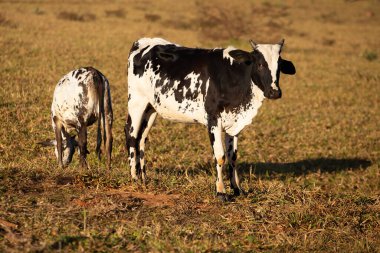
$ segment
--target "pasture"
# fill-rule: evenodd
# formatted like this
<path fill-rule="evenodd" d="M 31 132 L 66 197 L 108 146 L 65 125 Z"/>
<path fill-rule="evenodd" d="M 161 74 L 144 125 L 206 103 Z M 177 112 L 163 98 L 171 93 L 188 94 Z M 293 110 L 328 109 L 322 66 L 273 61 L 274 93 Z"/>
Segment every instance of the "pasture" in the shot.
<path fill-rule="evenodd" d="M 48 1 L 0 1 L 0 252 L 257 252 L 317 251 L 322 252 L 380 252 L 380 53 L 380 2 L 376 0 L 266 1 L 223 0 L 219 1 L 146 1 L 52 0 Z M 127 59 L 132 42 L 142 37 L 161 37 L 184 46 L 214 48 L 232 46 L 250 51 L 248 40 L 274 43 L 285 37 L 284 58 L 293 61 L 298 71 L 295 76 L 281 75 L 282 98 L 275 101 L 266 100 L 252 124 L 239 135 L 238 164 L 242 171 L 243 185 L 248 195 L 223 204 L 215 196 L 215 170 L 206 127 L 169 122 L 158 117 L 148 138 L 146 153 L 148 182 L 147 186 L 132 184 L 125 148 L 124 128 L 127 112 Z M 112 170 L 106 170 L 105 160 L 98 162 L 95 152 L 97 126 L 89 127 L 89 170 L 81 169 L 77 152 L 69 168 L 58 169 L 53 148 L 43 148 L 36 142 L 54 138 L 50 117 L 51 100 L 55 85 L 65 73 L 82 66 L 92 66 L 100 70 L 110 81 L 114 116 L 113 133 L 114 137 Z"/>

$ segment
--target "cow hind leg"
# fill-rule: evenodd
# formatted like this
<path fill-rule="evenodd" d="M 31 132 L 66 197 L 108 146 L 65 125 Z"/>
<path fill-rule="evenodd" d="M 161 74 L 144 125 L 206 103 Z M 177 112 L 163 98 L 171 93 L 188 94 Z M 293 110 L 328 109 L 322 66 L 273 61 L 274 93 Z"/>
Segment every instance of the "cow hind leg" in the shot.
<path fill-rule="evenodd" d="M 240 184 L 239 172 L 236 165 L 237 155 L 237 145 L 238 137 L 236 136 L 231 136 L 227 134 L 225 136 L 225 144 L 227 152 L 228 164 L 228 168 L 230 183 L 231 188 L 233 189 L 234 193 L 235 196 L 244 195 L 244 192 Z"/>
<path fill-rule="evenodd" d="M 141 171 L 139 155 L 139 149 L 138 134 L 140 130 L 142 120 L 144 113 L 145 108 L 146 108 L 148 103 L 141 103 L 141 101 L 132 101 L 130 100 L 128 104 L 128 115 L 127 122 L 125 127 L 126 143 L 126 147 L 128 154 L 128 158 L 131 171 L 131 176 L 133 180 L 137 181 L 140 176 L 141 178 Z"/>
<path fill-rule="evenodd" d="M 53 126 L 57 143 L 56 143 L 58 166 L 61 168 L 63 168 L 62 153 L 62 141 L 63 143 L 62 132 L 63 128 L 61 122 L 55 117 L 54 116 L 53 122 L 54 122 Z"/>
<path fill-rule="evenodd" d="M 81 167 L 87 169 L 87 163 L 86 159 L 87 153 L 87 128 L 85 124 L 84 125 L 83 123 L 78 132 L 78 142 L 80 153 L 80 159 Z"/>
<path fill-rule="evenodd" d="M 145 144 L 150 130 L 153 125 L 154 122 L 157 115 L 157 113 L 151 105 L 149 104 L 145 109 L 143 117 L 139 135 L 138 134 L 139 144 L 139 153 L 141 172 L 143 182 L 145 185 L 147 179 L 146 175 L 145 154 Z"/>
<path fill-rule="evenodd" d="M 220 123 L 218 121 L 218 123 L 211 125 L 209 125 L 208 130 L 211 143 L 213 150 L 214 156 L 216 163 L 217 176 L 216 185 L 216 194 L 219 199 L 224 202 L 229 201 L 229 197 L 226 193 L 225 186 L 223 182 L 223 168 L 225 161 L 225 155 L 222 138 L 222 128 Z"/>

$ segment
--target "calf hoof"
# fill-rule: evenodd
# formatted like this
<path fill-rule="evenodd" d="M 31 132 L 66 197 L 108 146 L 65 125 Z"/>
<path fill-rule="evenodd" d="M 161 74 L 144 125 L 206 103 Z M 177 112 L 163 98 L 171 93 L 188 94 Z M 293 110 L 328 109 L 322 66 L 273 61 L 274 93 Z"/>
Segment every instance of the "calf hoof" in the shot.
<path fill-rule="evenodd" d="M 225 193 L 217 192 L 217 195 L 216 195 L 219 200 L 223 202 L 230 202 L 231 200 L 230 196 L 229 195 Z"/>
<path fill-rule="evenodd" d="M 241 196 L 246 196 L 247 194 L 244 190 L 237 188 L 233 188 L 234 194 L 232 194 L 236 197 Z"/>

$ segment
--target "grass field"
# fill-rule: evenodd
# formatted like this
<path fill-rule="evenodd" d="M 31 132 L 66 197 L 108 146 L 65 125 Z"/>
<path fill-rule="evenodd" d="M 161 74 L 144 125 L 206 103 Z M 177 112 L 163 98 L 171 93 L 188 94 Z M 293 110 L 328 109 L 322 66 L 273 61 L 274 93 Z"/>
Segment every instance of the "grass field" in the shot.
<path fill-rule="evenodd" d="M 263 251 L 268 252 L 306 251 L 329 252 L 380 252 L 380 8 L 380 2 L 375 0 L 267 1 L 202 1 L 198 0 L 178 1 L 161 0 L 157 1 L 73 1 L 0 1 L 0 252 L 247 252 Z M 146 186 L 132 185 L 124 147 L 125 138 L 123 132 L 127 111 L 127 87 L 126 64 L 131 43 L 141 37 L 156 36 L 191 47 L 217 47 L 231 45 L 246 50 L 250 49 L 248 39 L 274 43 L 285 37 L 284 59 L 292 60 L 297 69 L 297 75 L 281 77 L 283 98 L 276 101 L 266 101 L 252 124 L 240 134 L 238 160 L 243 175 L 243 187 L 249 194 L 229 203 L 221 203 L 215 197 L 215 172 L 206 129 L 202 126 L 174 123 L 158 118 L 150 134 L 146 155 L 149 181 Z M 110 79 L 114 113 L 114 129 L 113 169 L 107 172 L 104 161 L 97 161 L 95 153 L 96 127 L 90 128 L 88 170 L 80 169 L 78 155 L 66 169 L 58 169 L 53 148 L 42 148 L 36 142 L 54 137 L 50 122 L 50 108 L 53 90 L 58 80 L 69 71 L 80 66 L 94 66 Z"/>

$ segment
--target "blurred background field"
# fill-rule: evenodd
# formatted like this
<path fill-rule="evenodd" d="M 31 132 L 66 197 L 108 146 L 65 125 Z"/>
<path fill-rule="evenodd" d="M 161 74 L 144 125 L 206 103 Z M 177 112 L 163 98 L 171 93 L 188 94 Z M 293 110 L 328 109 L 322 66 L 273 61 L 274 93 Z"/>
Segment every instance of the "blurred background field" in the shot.
<path fill-rule="evenodd" d="M 226 1 L 171 1 L 167 0 L 151 1 L 68 1 L 0 1 L 0 252 L 47 252 L 63 250 L 67 252 L 122 251 L 145 252 L 190 252 L 299 251 L 379 252 L 380 248 L 380 94 L 380 0 L 295 1 Z M 259 42 L 274 43 L 285 37 L 283 58 L 293 61 L 297 69 L 296 76 L 281 76 L 283 98 L 276 101 L 265 101 L 253 123 L 240 134 L 238 159 L 248 196 L 229 203 L 219 203 L 214 197 L 215 173 L 206 129 L 199 125 L 187 125 L 171 122 L 158 118 L 150 134 L 146 154 L 149 182 L 147 187 L 131 184 L 124 145 L 125 141 L 123 130 L 127 113 L 127 58 L 132 42 L 142 37 L 160 37 L 185 46 L 210 48 L 232 46 L 250 51 L 249 38 Z M 50 108 L 53 90 L 58 80 L 69 71 L 82 66 L 94 66 L 110 79 L 114 116 L 113 171 L 106 171 L 104 161 L 98 163 L 95 153 L 96 127 L 89 128 L 89 170 L 81 170 L 77 156 L 68 168 L 58 169 L 53 149 L 39 147 L 36 142 L 54 137 L 50 121 Z"/>

